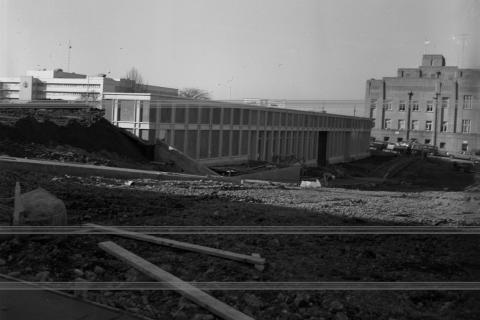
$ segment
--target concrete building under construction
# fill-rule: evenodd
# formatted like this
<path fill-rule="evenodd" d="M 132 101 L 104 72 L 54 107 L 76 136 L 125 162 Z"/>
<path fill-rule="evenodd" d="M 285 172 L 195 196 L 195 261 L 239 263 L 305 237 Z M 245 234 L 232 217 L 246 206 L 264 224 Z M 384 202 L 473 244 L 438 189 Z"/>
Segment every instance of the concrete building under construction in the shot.
<path fill-rule="evenodd" d="M 113 124 L 126 129 L 146 140 L 153 141 L 157 139 L 163 140 L 196 160 L 209 165 L 242 162 L 249 160 L 259 160 L 275 162 L 288 159 L 296 159 L 304 161 L 308 165 L 320 165 L 343 162 L 367 157 L 371 127 L 371 120 L 364 118 L 294 110 L 215 101 L 204 101 L 173 99 L 161 100 L 151 100 L 151 94 L 124 95 L 120 93 L 105 94 L 103 104 L 106 116 Z"/>

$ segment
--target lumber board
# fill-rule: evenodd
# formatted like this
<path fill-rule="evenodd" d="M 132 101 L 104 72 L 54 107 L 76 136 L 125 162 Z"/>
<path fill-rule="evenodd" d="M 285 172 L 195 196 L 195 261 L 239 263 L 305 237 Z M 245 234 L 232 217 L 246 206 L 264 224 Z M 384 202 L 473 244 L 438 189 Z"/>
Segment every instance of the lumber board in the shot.
<path fill-rule="evenodd" d="M 252 264 L 256 266 L 265 264 L 265 259 L 260 257 L 259 255 L 255 256 L 246 255 L 223 250 L 199 245 L 174 240 L 165 238 L 157 237 L 145 234 L 123 230 L 112 227 L 103 226 L 94 224 L 86 224 L 84 225 L 96 229 L 111 232 L 116 235 L 142 241 L 144 241 L 160 245 L 206 254 L 232 260 L 244 262 Z"/>
<path fill-rule="evenodd" d="M 140 257 L 111 241 L 106 241 L 98 244 L 100 248 L 150 277 L 163 283 L 200 306 L 208 310 L 214 314 L 226 320 L 254 320 L 254 319 L 229 306 L 188 283 L 187 283 L 146 260 Z"/>

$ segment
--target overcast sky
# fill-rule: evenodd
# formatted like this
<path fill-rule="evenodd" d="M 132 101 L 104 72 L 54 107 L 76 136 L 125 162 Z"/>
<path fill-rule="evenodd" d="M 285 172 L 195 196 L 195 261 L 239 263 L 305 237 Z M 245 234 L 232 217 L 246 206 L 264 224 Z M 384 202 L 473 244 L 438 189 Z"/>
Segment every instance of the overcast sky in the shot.
<path fill-rule="evenodd" d="M 452 37 L 461 34 L 468 34 L 463 61 L 464 67 L 480 67 L 480 0 L 205 0 L 4 0 L 0 0 L 0 76 L 18 76 L 31 69 L 48 68 L 67 68 L 68 40 L 72 45 L 70 71 L 89 74 L 108 73 L 113 78 L 122 77 L 134 65 L 149 84 L 178 88 L 195 87 L 207 90 L 217 99 L 263 98 L 312 99 L 363 99 L 366 79 L 396 75 L 397 67 L 418 67 L 423 52 L 445 54 L 448 65 L 458 65 L 462 60 L 462 42 Z M 431 41 L 426 47 L 425 40 Z"/>

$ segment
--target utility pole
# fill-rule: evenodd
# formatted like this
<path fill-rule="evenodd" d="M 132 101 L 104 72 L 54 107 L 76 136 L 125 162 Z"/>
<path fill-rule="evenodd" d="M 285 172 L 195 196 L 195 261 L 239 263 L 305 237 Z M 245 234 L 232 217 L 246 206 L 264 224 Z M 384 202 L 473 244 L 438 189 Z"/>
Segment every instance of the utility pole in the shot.
<path fill-rule="evenodd" d="M 437 144 L 437 133 L 438 107 L 438 99 L 440 95 L 440 93 L 438 92 L 436 92 L 434 97 L 433 98 L 435 101 L 434 119 L 433 128 L 433 145 L 436 146 Z"/>
<path fill-rule="evenodd" d="M 411 109 L 411 104 L 413 93 L 411 90 L 408 94 L 409 98 L 408 103 L 407 117 L 406 130 L 407 130 L 406 134 L 406 138 L 407 142 L 409 141 L 410 137 L 410 127 Z"/>

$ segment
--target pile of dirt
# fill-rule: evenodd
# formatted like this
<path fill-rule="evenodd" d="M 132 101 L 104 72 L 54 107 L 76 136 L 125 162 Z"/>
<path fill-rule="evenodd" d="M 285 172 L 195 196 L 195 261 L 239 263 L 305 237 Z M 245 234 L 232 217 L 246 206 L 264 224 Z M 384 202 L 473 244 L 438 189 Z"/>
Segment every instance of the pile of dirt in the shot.
<path fill-rule="evenodd" d="M 147 161 L 151 159 L 152 147 L 142 143 L 129 136 L 103 118 L 88 126 L 83 125 L 75 121 L 70 121 L 66 126 L 61 126 L 49 121 L 39 122 L 32 117 L 26 117 L 19 120 L 12 126 L 4 125 L 0 124 L 0 144 L 6 144 L 5 140 L 8 139 L 16 143 L 24 144 L 31 143 L 53 147 L 60 145 L 66 145 L 80 148 L 88 152 L 98 152 L 105 151 L 113 153 L 123 157 L 137 161 Z"/>

